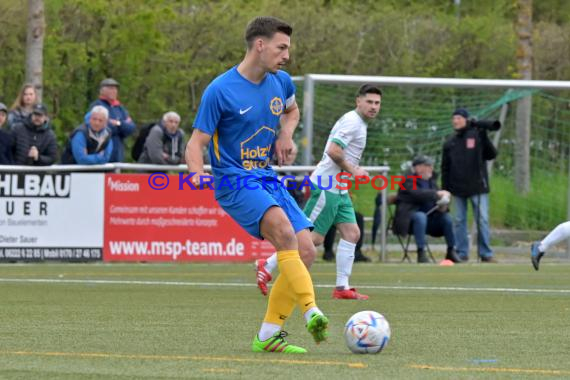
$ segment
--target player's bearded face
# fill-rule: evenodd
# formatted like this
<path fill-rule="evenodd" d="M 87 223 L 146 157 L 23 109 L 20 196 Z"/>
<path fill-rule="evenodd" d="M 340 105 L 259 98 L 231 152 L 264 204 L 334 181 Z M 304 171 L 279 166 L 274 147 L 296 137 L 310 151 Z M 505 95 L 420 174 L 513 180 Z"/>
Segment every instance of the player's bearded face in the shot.
<path fill-rule="evenodd" d="M 357 108 L 359 113 L 367 118 L 371 119 L 377 116 L 380 110 L 381 106 L 381 96 L 377 94 L 364 94 L 366 95 L 357 97 Z"/>
<path fill-rule="evenodd" d="M 283 68 L 288 63 L 289 59 L 290 37 L 283 33 L 277 33 L 270 39 L 264 39 L 260 51 L 260 58 L 267 70 L 274 73 Z"/>

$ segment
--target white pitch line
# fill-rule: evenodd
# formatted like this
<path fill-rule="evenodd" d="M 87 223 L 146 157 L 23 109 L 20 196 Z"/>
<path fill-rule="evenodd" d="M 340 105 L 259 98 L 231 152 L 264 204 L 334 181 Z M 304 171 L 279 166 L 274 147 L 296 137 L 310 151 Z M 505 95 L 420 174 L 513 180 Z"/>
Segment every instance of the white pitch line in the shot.
<path fill-rule="evenodd" d="M 254 287 L 257 285 L 253 283 L 219 282 L 195 282 L 173 281 L 155 281 L 133 280 L 97 280 L 89 279 L 85 280 L 77 279 L 43 279 L 9 278 L 0 278 L 0 283 L 43 283 L 66 284 L 91 284 L 114 285 L 148 285 L 171 286 L 220 287 Z M 395 286 L 373 285 L 359 285 L 358 287 L 362 289 L 404 290 L 437 291 L 453 291 L 476 292 L 493 292 L 516 293 L 547 293 L 570 294 L 570 289 L 551 289 L 505 288 L 473 287 L 448 287 L 426 286 Z M 321 284 L 315 284 L 315 288 L 333 288 L 335 285 Z"/>

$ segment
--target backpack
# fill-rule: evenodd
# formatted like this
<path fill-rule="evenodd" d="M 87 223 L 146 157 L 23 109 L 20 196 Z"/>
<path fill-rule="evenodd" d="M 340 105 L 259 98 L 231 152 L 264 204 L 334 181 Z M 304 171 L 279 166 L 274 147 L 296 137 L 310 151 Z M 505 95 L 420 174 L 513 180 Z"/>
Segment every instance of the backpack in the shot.
<path fill-rule="evenodd" d="M 134 161 L 137 162 L 143 151 L 146 140 L 151 130 L 154 126 L 160 124 L 156 122 L 152 122 L 154 123 L 149 123 L 142 126 L 137 137 L 131 150 L 131 155 Z"/>

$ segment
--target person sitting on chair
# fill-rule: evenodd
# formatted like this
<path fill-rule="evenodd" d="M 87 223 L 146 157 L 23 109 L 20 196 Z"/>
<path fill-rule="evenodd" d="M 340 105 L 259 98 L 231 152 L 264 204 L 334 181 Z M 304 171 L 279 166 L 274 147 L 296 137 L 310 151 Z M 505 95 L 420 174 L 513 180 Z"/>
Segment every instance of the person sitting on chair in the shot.
<path fill-rule="evenodd" d="M 455 251 L 455 239 L 452 221 L 448 213 L 448 206 L 450 198 L 450 192 L 438 189 L 433 173 L 434 160 L 427 156 L 421 155 L 414 158 L 412 163 L 414 176 L 421 176 L 421 178 L 413 178 L 408 176 L 398 192 L 395 217 L 393 226 L 394 234 L 401 236 L 406 236 L 411 233 L 414 235 L 417 247 L 417 263 L 425 263 L 430 262 L 425 252 L 426 244 L 426 234 L 436 237 L 444 236 L 447 244 L 447 259 L 459 264 L 460 260 Z M 414 191 L 414 179 L 416 184 Z"/>

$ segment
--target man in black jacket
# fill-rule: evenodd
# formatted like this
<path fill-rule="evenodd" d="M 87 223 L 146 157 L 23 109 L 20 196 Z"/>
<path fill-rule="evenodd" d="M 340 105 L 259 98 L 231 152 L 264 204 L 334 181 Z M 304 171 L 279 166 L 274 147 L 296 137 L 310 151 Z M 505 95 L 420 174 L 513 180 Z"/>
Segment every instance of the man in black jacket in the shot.
<path fill-rule="evenodd" d="M 453 195 L 454 211 L 454 225 L 457 242 L 457 252 L 463 261 L 468 261 L 469 245 L 467 226 L 467 213 L 468 201 L 472 202 L 475 218 L 478 222 L 478 249 L 482 262 L 496 263 L 490 244 L 488 205 L 488 193 L 490 192 L 486 161 L 495 159 L 497 152 L 489 138 L 486 129 L 478 127 L 476 123 L 469 119 L 469 113 L 464 109 L 460 108 L 453 113 L 452 122 L 455 132 L 445 143 L 443 147 L 442 166 L 442 188 L 448 191 Z"/>
<path fill-rule="evenodd" d="M 13 125 L 14 149 L 14 161 L 16 165 L 34 165 L 45 166 L 53 164 L 56 160 L 57 156 L 57 143 L 55 135 L 48 122 L 47 109 L 43 104 L 37 104 L 33 106 L 32 112 L 24 122 Z"/>
<path fill-rule="evenodd" d="M 447 250 L 446 259 L 456 262 L 461 262 L 454 249 L 455 243 L 452 221 L 447 211 L 450 195 L 448 191 L 438 189 L 433 173 L 433 159 L 423 155 L 418 155 L 412 162 L 413 172 L 399 189 L 397 197 L 397 203 L 393 228 L 395 235 L 406 236 L 413 232 L 416 241 L 418 257 L 418 263 L 425 263 L 430 262 L 425 253 L 426 234 L 437 237 L 444 236 L 447 244 Z"/>

